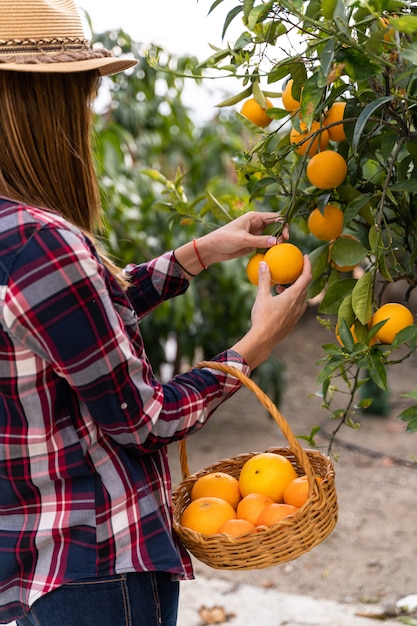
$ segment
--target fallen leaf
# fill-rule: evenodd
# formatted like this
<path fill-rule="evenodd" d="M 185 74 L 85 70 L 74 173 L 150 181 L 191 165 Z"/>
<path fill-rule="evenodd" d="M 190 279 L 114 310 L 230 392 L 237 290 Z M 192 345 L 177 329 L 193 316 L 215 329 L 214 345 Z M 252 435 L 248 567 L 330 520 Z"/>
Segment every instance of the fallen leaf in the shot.
<path fill-rule="evenodd" d="M 224 623 L 235 617 L 236 615 L 232 613 L 226 613 L 223 607 L 219 606 L 215 606 L 211 608 L 205 607 L 207 606 L 202 606 L 199 610 L 199 615 L 205 625 L 215 624 L 219 624 Z"/>

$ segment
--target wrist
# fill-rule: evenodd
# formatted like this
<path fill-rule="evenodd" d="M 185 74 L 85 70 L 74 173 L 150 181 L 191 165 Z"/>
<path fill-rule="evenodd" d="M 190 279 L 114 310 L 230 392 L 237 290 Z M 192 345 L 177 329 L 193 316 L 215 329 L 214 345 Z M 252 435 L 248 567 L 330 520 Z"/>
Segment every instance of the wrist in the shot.
<path fill-rule="evenodd" d="M 268 359 L 272 351 L 270 337 L 256 333 L 252 327 L 242 338 L 232 346 L 232 349 L 239 353 L 244 359 L 252 370 Z"/>
<path fill-rule="evenodd" d="M 194 277 L 204 270 L 208 269 L 208 264 L 205 259 L 204 255 L 204 251 L 201 250 L 199 243 L 201 240 L 194 239 L 193 241 L 183 245 L 174 250 L 173 253 L 175 259 L 187 277 Z"/>

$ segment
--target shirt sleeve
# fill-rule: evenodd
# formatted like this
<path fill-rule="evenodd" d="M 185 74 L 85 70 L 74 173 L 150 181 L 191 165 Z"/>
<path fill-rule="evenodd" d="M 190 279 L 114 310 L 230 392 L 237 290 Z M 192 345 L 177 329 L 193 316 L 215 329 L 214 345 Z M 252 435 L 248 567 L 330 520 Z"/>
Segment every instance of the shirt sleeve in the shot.
<path fill-rule="evenodd" d="M 127 292 L 130 301 L 138 316 L 139 320 L 155 308 L 162 302 L 169 299 L 182 294 L 186 291 L 189 285 L 189 281 L 184 276 L 171 251 L 146 263 L 136 265 L 132 264 L 128 265 L 125 269 L 125 273 L 129 280 L 131 285 Z"/>
<path fill-rule="evenodd" d="M 44 228 L 34 234 L 17 257 L 9 282 L 5 304 L 4 322 L 20 343 L 44 364 L 42 375 L 45 385 L 56 385 L 56 378 L 65 379 L 72 393 L 76 395 L 84 419 L 94 421 L 105 435 L 140 454 L 164 446 L 171 441 L 182 438 L 202 426 L 218 405 L 238 389 L 242 383 L 230 375 L 207 369 L 195 369 L 177 376 L 165 386 L 156 380 L 145 353 L 133 310 L 127 310 L 123 319 L 115 307 L 106 280 L 106 272 L 81 235 L 68 229 Z M 225 351 L 214 358 L 248 372 L 248 368 L 240 355 L 232 351 Z M 184 279 L 177 279 L 177 286 L 159 290 L 159 299 L 184 288 Z M 158 273 L 158 283 L 163 284 L 163 261 L 159 264 L 156 260 L 149 273 Z M 135 299 L 139 300 L 140 289 L 136 286 Z M 132 324 L 135 328 L 136 339 L 132 341 Z M 156 305 L 157 298 L 154 293 L 150 299 Z"/>

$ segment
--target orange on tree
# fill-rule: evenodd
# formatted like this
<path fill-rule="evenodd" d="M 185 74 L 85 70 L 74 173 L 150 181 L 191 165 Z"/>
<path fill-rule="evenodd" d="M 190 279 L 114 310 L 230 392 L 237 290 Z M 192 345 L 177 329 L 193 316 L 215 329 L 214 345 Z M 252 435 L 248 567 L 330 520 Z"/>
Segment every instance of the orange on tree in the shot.
<path fill-rule="evenodd" d="M 238 480 L 231 475 L 224 472 L 210 472 L 199 477 L 192 487 L 190 496 L 192 501 L 198 498 L 209 496 L 225 499 L 235 510 L 241 497 L 240 489 Z"/>
<path fill-rule="evenodd" d="M 304 505 L 308 498 L 309 483 L 306 475 L 303 475 L 296 478 L 288 484 L 284 492 L 283 499 L 284 497 L 284 503 L 294 506 L 298 508 Z M 321 477 L 315 476 L 316 482 L 321 483 L 323 479 Z"/>
<path fill-rule="evenodd" d="M 383 35 L 383 40 L 387 43 L 391 43 L 394 41 L 395 37 L 395 33 L 394 28 L 390 25 L 389 20 L 385 17 L 380 17 L 380 22 L 383 27 L 385 31 Z"/>
<path fill-rule="evenodd" d="M 346 103 L 344 102 L 335 102 L 328 110 L 324 118 L 323 123 L 323 127 L 331 124 L 335 124 L 334 126 L 330 126 L 327 130 L 329 135 L 330 140 L 337 142 L 344 141 L 346 138 L 345 132 L 343 124 L 343 120 Z"/>
<path fill-rule="evenodd" d="M 271 504 L 275 501 L 271 497 L 261 493 L 250 493 L 241 499 L 237 507 L 236 513 L 238 518 L 245 519 L 255 525 L 260 513 L 264 509 L 267 504 Z"/>
<path fill-rule="evenodd" d="M 289 516 L 297 512 L 298 508 L 292 505 L 283 503 L 276 503 L 267 505 L 264 509 L 260 514 L 257 521 L 256 526 L 271 526 L 279 522 Z"/>
<path fill-rule="evenodd" d="M 182 514 L 180 522 L 182 526 L 203 534 L 216 534 L 224 522 L 230 519 L 236 518 L 236 513 L 232 506 L 227 501 L 220 498 L 212 497 L 201 497 L 189 503 Z"/>
<path fill-rule="evenodd" d="M 329 189 L 338 187 L 344 180 L 347 174 L 347 164 L 344 158 L 336 151 L 328 149 L 318 153 L 311 157 L 307 165 L 306 174 L 308 179 L 311 184 L 320 189 Z"/>
<path fill-rule="evenodd" d="M 290 132 L 290 143 L 293 145 L 297 145 L 295 152 L 300 155 L 306 154 L 310 157 L 317 153 L 319 149 L 324 151 L 327 147 L 329 142 L 329 134 L 327 130 L 320 130 L 321 124 L 314 119 L 309 130 L 307 126 L 302 120 L 300 123 L 300 131 L 293 127 Z"/>
<path fill-rule="evenodd" d="M 309 215 L 307 223 L 310 232 L 317 238 L 324 241 L 329 241 L 340 236 L 342 232 L 344 223 L 344 213 L 340 208 L 329 204 L 325 206 L 323 213 L 319 208 L 315 208 Z"/>
<path fill-rule="evenodd" d="M 288 242 L 284 242 L 273 246 L 266 251 L 263 259 L 269 266 L 272 281 L 280 285 L 284 285 L 292 283 L 299 277 L 303 269 L 304 261 L 304 257 L 302 252 L 298 247 L 293 244 Z"/>
<path fill-rule="evenodd" d="M 282 501 L 285 488 L 287 484 L 297 476 L 296 472 L 292 464 L 285 456 L 271 452 L 257 453 L 247 460 L 241 469 L 239 480 L 240 491 L 243 497 L 253 493 L 260 493 L 268 496 L 276 502 Z"/>
<path fill-rule="evenodd" d="M 267 108 L 263 108 L 253 97 L 244 102 L 241 108 L 240 113 L 254 124 L 261 128 L 265 128 L 271 123 L 272 119 L 266 112 L 266 109 L 272 108 L 273 106 L 272 102 L 267 98 L 266 99 Z"/>
<path fill-rule="evenodd" d="M 300 101 L 295 99 L 292 95 L 293 79 L 289 79 L 286 84 L 281 97 L 283 105 L 285 110 L 290 111 L 290 112 L 296 110 L 300 107 Z"/>
<path fill-rule="evenodd" d="M 258 279 L 259 265 L 262 260 L 264 260 L 264 253 L 257 252 L 249 260 L 246 267 L 246 273 L 249 280 L 253 285 L 258 285 Z"/>
<path fill-rule="evenodd" d="M 240 537 L 249 533 L 253 532 L 256 528 L 254 523 L 253 523 L 248 520 L 240 518 L 236 518 L 225 521 L 219 529 L 219 534 L 225 534 L 236 537 Z"/>
<path fill-rule="evenodd" d="M 386 344 L 391 344 L 397 333 L 409 326 L 414 324 L 414 317 L 411 311 L 405 306 L 399 303 L 386 303 L 379 308 L 374 314 L 371 319 L 370 325 L 372 329 L 377 323 L 387 320 L 385 324 L 378 330 L 374 338 L 381 343 Z"/>

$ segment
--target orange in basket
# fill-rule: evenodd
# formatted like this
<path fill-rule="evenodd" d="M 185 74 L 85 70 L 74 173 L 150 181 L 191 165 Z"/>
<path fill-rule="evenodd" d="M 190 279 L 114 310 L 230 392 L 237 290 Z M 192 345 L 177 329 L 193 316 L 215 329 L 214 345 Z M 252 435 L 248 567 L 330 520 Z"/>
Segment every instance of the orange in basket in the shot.
<path fill-rule="evenodd" d="M 239 379 L 256 397 L 272 416 L 288 443 L 286 447 L 269 448 L 266 452 L 284 456 L 291 464 L 297 476 L 306 476 L 308 491 L 306 502 L 293 514 L 258 531 L 238 537 L 224 534 L 216 534 L 208 535 L 186 527 L 181 523 L 183 513 L 191 502 L 191 493 L 194 485 L 200 477 L 212 472 L 224 472 L 238 480 L 243 466 L 247 461 L 260 452 L 243 453 L 232 458 L 219 461 L 193 474 L 189 473 L 185 439 L 179 443 L 182 480 L 173 493 L 173 529 L 179 540 L 197 559 L 216 569 L 241 570 L 266 568 L 295 559 L 319 544 L 331 533 L 337 522 L 338 509 L 334 478 L 334 467 L 331 459 L 326 455 L 316 450 L 303 449 L 292 432 L 287 422 L 267 395 L 249 378 L 238 369 L 218 362 L 203 361 L 195 367 L 201 368 L 205 367 L 227 373 Z"/>

